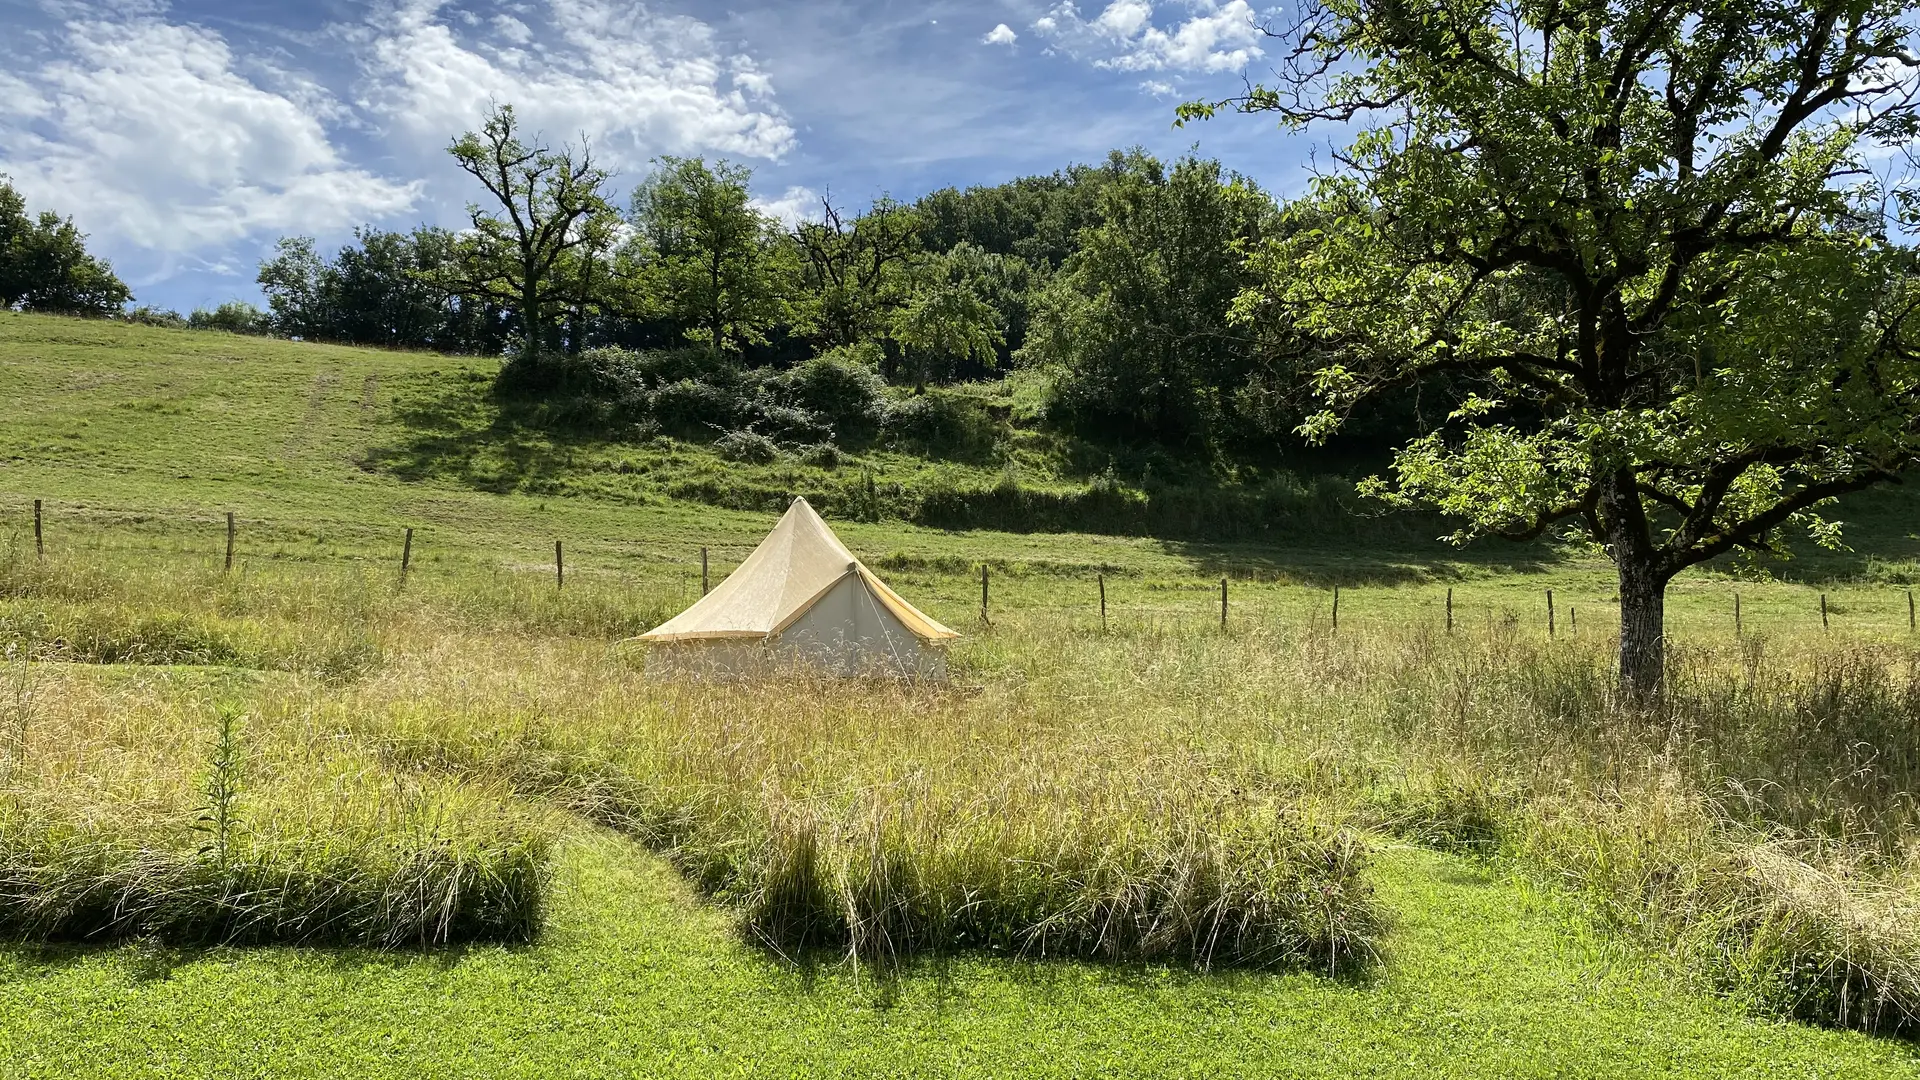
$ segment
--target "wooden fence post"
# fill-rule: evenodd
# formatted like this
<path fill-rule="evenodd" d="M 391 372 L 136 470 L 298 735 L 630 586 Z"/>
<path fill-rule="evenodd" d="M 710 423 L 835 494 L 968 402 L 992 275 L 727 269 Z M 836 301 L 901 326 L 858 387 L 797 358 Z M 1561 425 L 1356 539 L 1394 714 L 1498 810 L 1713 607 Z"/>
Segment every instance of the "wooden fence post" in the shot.
<path fill-rule="evenodd" d="M 1556 636 L 1555 608 L 1553 590 L 1549 588 L 1545 590 L 1547 606 L 1549 635 L 1550 639 Z"/>
<path fill-rule="evenodd" d="M 1228 619 L 1228 578 L 1223 577 L 1220 586 L 1221 629 L 1226 631 Z"/>
<path fill-rule="evenodd" d="M 1107 629 L 1107 602 L 1104 581 L 1104 574 L 1102 573 L 1097 576 L 1099 595 L 1099 605 L 1101 624 L 1103 634 Z"/>
<path fill-rule="evenodd" d="M 1453 588 L 1449 587 L 1446 594 L 1446 630 L 1449 635 L 1453 634 L 1454 621 Z"/>
<path fill-rule="evenodd" d="M 1577 606 L 1569 604 L 1570 633 L 1577 637 Z"/>
<path fill-rule="evenodd" d="M 1912 633 L 1916 628 L 1916 618 L 1915 601 L 1913 590 L 1909 588 L 1907 591 L 1907 596 L 1909 611 L 1909 629 Z"/>
<path fill-rule="evenodd" d="M 556 589 L 564 587 L 564 562 L 562 541 L 556 539 L 554 548 L 555 552 L 556 578 Z"/>
<path fill-rule="evenodd" d="M 989 568 L 984 562 L 981 567 L 981 621 L 990 626 L 989 611 Z"/>
<path fill-rule="evenodd" d="M 411 551 L 414 531 L 413 527 L 407 527 L 405 533 L 401 571 L 403 578 L 409 572 Z"/>
<path fill-rule="evenodd" d="M 1332 609 L 1332 630 L 1337 633 L 1338 627 L 1339 604 L 1340 598 L 1340 588 L 1336 585 L 1333 590 Z"/>
<path fill-rule="evenodd" d="M 37 558 L 44 558 L 44 548 L 42 526 L 42 500 L 34 499 L 34 534 Z"/>
<path fill-rule="evenodd" d="M 1822 593 L 1820 596 L 1820 607 L 1823 629 L 1824 632 L 1830 629 L 1828 614 L 1827 594 Z"/>
<path fill-rule="evenodd" d="M 709 555 L 707 546 L 702 546 L 701 551 L 701 579 L 703 596 L 707 594 L 710 590 L 709 565 Z"/>
<path fill-rule="evenodd" d="M 231 571 L 233 563 L 236 527 L 234 511 L 227 511 L 226 516 L 226 536 L 225 571 Z"/>

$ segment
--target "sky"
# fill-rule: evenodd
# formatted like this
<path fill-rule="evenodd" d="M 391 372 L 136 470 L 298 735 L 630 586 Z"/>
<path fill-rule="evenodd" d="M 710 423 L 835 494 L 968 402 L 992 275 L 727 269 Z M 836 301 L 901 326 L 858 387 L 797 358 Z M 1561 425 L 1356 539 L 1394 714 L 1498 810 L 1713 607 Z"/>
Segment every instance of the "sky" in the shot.
<path fill-rule="evenodd" d="M 1110 149 L 1140 146 L 1169 158 L 1196 148 L 1285 196 L 1303 188 L 1312 143 L 1259 117 L 1231 116 L 1175 130 L 1173 109 L 1182 100 L 1223 97 L 1270 72 L 1272 44 L 1257 31 L 1282 12 L 1243 0 L 972 0 L 693 3 L 604 0 L 102 0 L 0 0 L 9 45 L 0 64 L 0 168 L 35 208 L 69 214 L 144 303 L 183 311 L 260 296 L 253 275 L 280 236 L 312 235 L 329 251 L 363 224 L 402 230 L 423 222 L 458 228 L 477 189 L 445 153 L 454 135 L 478 126 L 491 103 L 513 103 L 524 124 L 555 144 L 588 140 L 623 196 L 661 154 L 727 159 L 753 169 L 756 200 L 787 220 L 815 212 L 822 194 L 858 207 L 883 192 L 907 200 L 944 186 L 989 183 L 1103 158 Z"/>

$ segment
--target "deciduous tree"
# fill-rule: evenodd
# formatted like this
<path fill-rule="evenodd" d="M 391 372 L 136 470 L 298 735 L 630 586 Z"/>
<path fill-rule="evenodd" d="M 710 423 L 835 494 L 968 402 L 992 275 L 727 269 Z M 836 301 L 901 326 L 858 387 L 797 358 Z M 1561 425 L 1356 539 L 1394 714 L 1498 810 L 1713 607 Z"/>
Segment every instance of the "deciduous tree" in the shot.
<path fill-rule="evenodd" d="M 1188 120 L 1228 108 L 1277 115 L 1286 123 L 1359 129 L 1310 198 L 1315 224 L 1273 244 L 1257 260 L 1264 281 L 1238 302 L 1244 319 L 1281 322 L 1314 338 L 1327 355 L 1317 381 L 1330 407 L 1304 430 L 1324 436 L 1369 392 L 1440 370 L 1477 380 L 1479 389 L 1445 426 L 1407 445 L 1375 492 L 1398 503 L 1434 506 L 1461 520 L 1460 539 L 1492 533 L 1526 538 L 1570 526 L 1606 548 L 1619 572 L 1621 688 L 1637 700 L 1658 692 L 1663 668 L 1665 586 L 1682 569 L 1737 549 L 1773 550 L 1781 528 L 1801 522 L 1832 543 L 1835 527 L 1814 515 L 1834 497 L 1898 477 L 1920 451 L 1920 364 L 1915 363 L 1913 255 L 1887 235 L 1888 189 L 1867 171 L 1879 152 L 1916 134 L 1912 8 L 1896 0 L 1314 0 L 1283 38 L 1278 80 L 1232 100 L 1185 106 Z"/>
<path fill-rule="evenodd" d="M 482 184 L 491 201 L 468 205 L 471 229 L 460 238 L 458 259 L 441 284 L 464 296 L 489 299 L 511 306 L 520 319 L 526 355 L 534 356 L 554 346 L 555 321 L 572 306 L 588 303 L 594 298 L 579 295 L 580 287 L 597 279 L 567 263 L 603 256 L 611 246 L 616 220 L 603 190 L 611 175 L 594 164 L 589 146 L 551 148 L 537 138 L 523 139 L 511 104 L 491 109 L 480 132 L 466 132 L 448 148 L 460 168 Z"/>

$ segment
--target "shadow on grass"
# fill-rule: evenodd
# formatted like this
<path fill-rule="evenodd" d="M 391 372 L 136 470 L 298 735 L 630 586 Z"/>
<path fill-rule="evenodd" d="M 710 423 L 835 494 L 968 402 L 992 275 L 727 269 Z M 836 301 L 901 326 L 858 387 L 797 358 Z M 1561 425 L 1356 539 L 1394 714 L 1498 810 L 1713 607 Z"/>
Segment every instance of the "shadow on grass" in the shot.
<path fill-rule="evenodd" d="M 438 971 L 451 971 L 475 952 L 519 954 L 539 947 L 539 942 L 470 942 L 389 949 L 349 946 L 278 943 L 251 945 L 171 945 L 150 937 L 94 942 L 36 942 L 12 941 L 0 943 L 0 984 L 34 978 L 101 961 L 129 983 L 141 984 L 168 981 L 180 970 L 207 960 L 292 953 L 321 961 L 326 968 L 343 974 L 373 969 L 395 971 L 428 964 Z"/>
<path fill-rule="evenodd" d="M 1205 576 L 1244 580 L 1289 582 L 1322 588 L 1384 587 L 1465 581 L 1472 576 L 1543 573 L 1561 562 L 1565 556 L 1546 543 L 1515 544 L 1494 539 L 1459 548 L 1436 539 L 1423 541 L 1409 528 L 1405 534 L 1382 546 L 1363 546 L 1318 540 L 1294 544 L 1211 543 L 1200 541 L 1163 541 L 1160 546 L 1165 553 L 1188 561 Z"/>

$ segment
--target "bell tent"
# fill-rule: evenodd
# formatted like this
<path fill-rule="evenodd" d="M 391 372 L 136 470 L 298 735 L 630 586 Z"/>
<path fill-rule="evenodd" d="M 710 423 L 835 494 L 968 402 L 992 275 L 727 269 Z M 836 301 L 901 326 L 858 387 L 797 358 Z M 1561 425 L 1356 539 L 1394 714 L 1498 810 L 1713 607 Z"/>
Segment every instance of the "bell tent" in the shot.
<path fill-rule="evenodd" d="M 946 644 L 960 635 L 914 608 L 859 562 L 804 499 L 796 498 L 775 528 L 728 578 L 684 612 L 639 638 L 652 644 L 648 667 L 660 673 L 728 677 L 792 666 L 844 676 L 871 675 L 944 680 Z"/>

